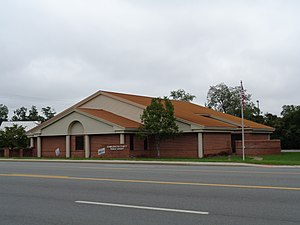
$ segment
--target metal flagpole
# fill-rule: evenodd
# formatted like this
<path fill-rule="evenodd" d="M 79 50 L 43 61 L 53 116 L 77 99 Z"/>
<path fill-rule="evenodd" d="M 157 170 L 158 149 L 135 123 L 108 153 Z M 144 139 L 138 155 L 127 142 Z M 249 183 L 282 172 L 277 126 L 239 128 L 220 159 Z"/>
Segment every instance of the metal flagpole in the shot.
<path fill-rule="evenodd" d="M 244 91 L 242 81 L 241 82 L 241 109 L 242 125 L 242 146 L 243 162 L 245 159 L 245 150 L 244 135 L 244 96 L 245 98 L 244 93 Z"/>

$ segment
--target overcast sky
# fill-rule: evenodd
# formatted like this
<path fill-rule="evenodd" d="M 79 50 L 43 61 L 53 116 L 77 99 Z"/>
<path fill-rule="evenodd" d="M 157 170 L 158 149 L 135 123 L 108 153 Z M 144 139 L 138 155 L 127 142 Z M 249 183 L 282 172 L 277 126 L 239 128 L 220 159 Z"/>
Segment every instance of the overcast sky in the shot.
<path fill-rule="evenodd" d="M 11 111 L 22 106 L 29 107 L 34 104 L 39 108 L 51 105 L 58 112 L 99 90 L 103 90 L 153 96 L 162 96 L 169 95 L 170 91 L 181 88 L 197 96 L 196 103 L 204 105 L 209 87 L 223 82 L 229 86 L 237 86 L 243 79 L 244 87 L 252 96 L 253 101 L 260 100 L 261 111 L 279 114 L 283 104 L 300 104 L 300 1 L 284 0 L 238 0 L 234 1 L 214 0 L 205 1 L 197 0 L 109 0 L 105 1 L 97 0 L 0 0 L 0 103 L 7 105 Z"/>

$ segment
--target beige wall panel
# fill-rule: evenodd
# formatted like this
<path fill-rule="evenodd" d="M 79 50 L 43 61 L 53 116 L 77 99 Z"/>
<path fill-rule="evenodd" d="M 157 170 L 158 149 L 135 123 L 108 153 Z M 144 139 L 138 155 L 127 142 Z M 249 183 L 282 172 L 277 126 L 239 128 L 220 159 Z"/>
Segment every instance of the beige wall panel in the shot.
<path fill-rule="evenodd" d="M 70 124 L 71 124 L 75 121 L 79 121 L 83 126 L 84 133 L 82 134 L 93 134 L 108 133 L 114 132 L 114 130 L 112 126 L 107 124 L 87 117 L 76 112 L 74 112 L 69 115 L 61 119 L 41 130 L 42 134 L 42 136 L 49 135 L 67 135 Z"/>
<path fill-rule="evenodd" d="M 119 101 L 109 97 L 102 95 L 101 95 L 81 106 L 83 108 L 102 109 L 113 113 L 124 117 L 135 121 L 140 122 L 140 115 L 142 114 L 143 110 L 143 109 L 133 105 Z"/>
<path fill-rule="evenodd" d="M 191 126 L 188 124 L 178 121 L 176 121 L 177 126 L 178 126 L 180 131 L 191 131 Z"/>

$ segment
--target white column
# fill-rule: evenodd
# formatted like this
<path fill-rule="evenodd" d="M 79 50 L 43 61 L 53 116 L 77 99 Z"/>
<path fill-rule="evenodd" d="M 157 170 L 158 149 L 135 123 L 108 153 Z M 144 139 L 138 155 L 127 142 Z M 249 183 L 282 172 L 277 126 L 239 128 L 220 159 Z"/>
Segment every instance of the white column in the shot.
<path fill-rule="evenodd" d="M 199 158 L 203 158 L 203 134 L 202 133 L 198 133 L 198 156 Z"/>
<path fill-rule="evenodd" d="M 30 140 L 30 148 L 34 147 L 34 138 L 31 137 Z"/>
<path fill-rule="evenodd" d="M 124 134 L 120 134 L 120 144 L 125 144 L 125 141 Z"/>
<path fill-rule="evenodd" d="M 42 150 L 41 147 L 42 149 L 41 142 L 41 137 L 37 137 L 37 157 L 40 158 L 42 154 Z"/>
<path fill-rule="evenodd" d="M 90 156 L 90 140 L 88 135 L 85 135 L 84 138 L 85 152 L 85 158 L 89 158 Z"/>
<path fill-rule="evenodd" d="M 66 135 L 66 158 L 70 158 L 70 135 Z"/>

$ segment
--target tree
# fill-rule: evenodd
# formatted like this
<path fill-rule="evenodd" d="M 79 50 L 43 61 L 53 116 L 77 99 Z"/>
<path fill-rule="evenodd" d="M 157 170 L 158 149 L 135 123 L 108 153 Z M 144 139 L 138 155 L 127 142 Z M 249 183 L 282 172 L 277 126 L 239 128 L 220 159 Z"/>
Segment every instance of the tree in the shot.
<path fill-rule="evenodd" d="M 174 112 L 174 108 L 170 100 L 166 97 L 163 99 L 157 98 L 153 98 L 150 105 L 145 108 L 141 117 L 142 124 L 139 129 L 139 135 L 143 137 L 150 137 L 154 138 L 158 158 L 160 156 L 160 144 L 161 140 L 169 138 L 179 133 L 179 129 L 175 121 Z"/>
<path fill-rule="evenodd" d="M 2 131 L 0 131 L 0 147 L 9 147 L 10 149 L 17 148 L 23 148 L 28 146 L 28 138 L 26 135 L 24 127 L 16 125 L 11 126 L 13 127 L 7 127 Z"/>
<path fill-rule="evenodd" d="M 296 111 L 300 110 L 300 106 L 290 105 L 284 105 L 283 104 L 282 109 L 281 115 L 284 117 L 289 115 L 290 114 L 295 112 Z"/>
<path fill-rule="evenodd" d="M 22 107 L 18 109 L 15 110 L 12 119 L 12 121 L 39 121 L 43 122 L 53 117 L 56 113 L 52 108 L 48 106 L 44 108 L 41 109 L 43 116 L 39 114 L 39 113 L 36 106 L 32 105 L 32 106 L 29 110 L 29 112 L 26 107 Z M 26 112 L 28 111 L 28 113 Z"/>
<path fill-rule="evenodd" d="M 0 104 L 0 126 L 3 121 L 7 121 L 8 117 L 8 111 L 9 113 L 7 106 L 6 106 L 2 104 Z"/>
<path fill-rule="evenodd" d="M 282 117 L 281 138 L 282 143 L 282 147 L 288 149 L 299 149 L 300 147 L 300 106 L 289 105 L 285 105 L 281 108 L 283 109 L 281 113 Z"/>
<path fill-rule="evenodd" d="M 232 87 L 228 87 L 225 83 L 221 83 L 215 86 L 210 86 L 207 96 L 207 106 L 215 110 L 236 116 L 241 117 L 241 86 Z M 259 110 L 251 100 L 251 95 L 244 90 L 245 95 L 244 102 L 244 115 L 245 119 L 248 119 L 254 121 L 260 121 L 261 119 L 259 116 Z"/>
<path fill-rule="evenodd" d="M 31 121 L 41 121 L 43 119 L 39 114 L 38 110 L 37 110 L 36 106 L 33 105 L 29 111 L 29 114 L 26 118 L 26 120 Z"/>
<path fill-rule="evenodd" d="M 14 113 L 13 118 L 12 116 L 12 121 L 26 121 L 28 120 L 27 115 L 27 109 L 26 107 L 22 107 L 20 108 L 15 110 Z"/>
<path fill-rule="evenodd" d="M 273 115 L 270 113 L 265 114 L 264 119 L 264 124 L 275 128 L 275 132 L 271 134 L 271 138 L 281 139 L 281 145 L 283 149 L 300 149 L 300 106 L 288 105 L 283 105 L 282 108 L 281 117 L 276 116 L 278 115 Z"/>
<path fill-rule="evenodd" d="M 177 89 L 179 90 L 171 91 L 170 94 L 170 98 L 174 99 L 172 100 L 177 100 L 189 102 L 193 101 L 196 96 L 193 95 L 189 93 L 185 92 L 185 90 L 181 89 Z"/>
<path fill-rule="evenodd" d="M 264 124 L 271 127 L 275 128 L 275 131 L 271 134 L 271 138 L 274 139 L 281 139 L 282 137 L 282 118 L 277 116 L 270 113 L 266 113 L 263 118 L 264 118 L 264 120 L 263 124 Z"/>
<path fill-rule="evenodd" d="M 42 111 L 41 109 L 43 116 L 44 114 L 42 121 L 43 122 L 50 119 L 55 116 L 56 113 L 55 110 L 48 106 L 44 108 L 42 108 Z"/>

